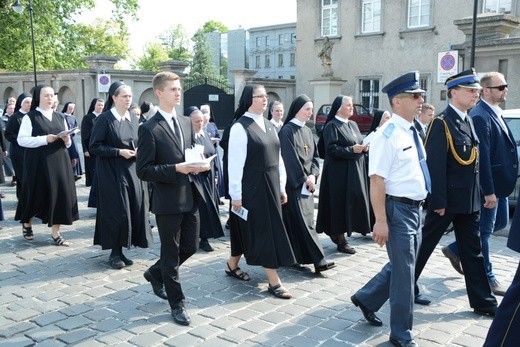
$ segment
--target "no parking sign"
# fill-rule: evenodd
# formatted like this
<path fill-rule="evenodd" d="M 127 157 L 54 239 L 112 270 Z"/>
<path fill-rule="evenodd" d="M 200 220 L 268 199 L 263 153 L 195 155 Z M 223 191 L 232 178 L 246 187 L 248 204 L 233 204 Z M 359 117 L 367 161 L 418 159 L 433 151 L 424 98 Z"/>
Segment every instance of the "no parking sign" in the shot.
<path fill-rule="evenodd" d="M 445 52 L 438 52 L 438 74 L 437 83 L 445 83 L 446 79 L 451 76 L 458 72 L 458 51 L 449 51 Z"/>
<path fill-rule="evenodd" d="M 109 90 L 111 79 L 111 75 L 109 74 L 98 74 L 97 77 L 97 83 L 98 93 L 107 93 Z"/>

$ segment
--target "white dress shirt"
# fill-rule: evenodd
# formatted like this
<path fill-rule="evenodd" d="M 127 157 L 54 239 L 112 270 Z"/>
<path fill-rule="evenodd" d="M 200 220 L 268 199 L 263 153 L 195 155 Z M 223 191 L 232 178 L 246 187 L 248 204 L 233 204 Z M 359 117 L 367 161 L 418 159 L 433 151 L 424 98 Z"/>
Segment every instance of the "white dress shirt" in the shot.
<path fill-rule="evenodd" d="M 22 119 L 19 132 L 18 131 L 17 141 L 20 146 L 30 148 L 35 148 L 47 145 L 47 135 L 32 136 L 33 127 L 30 118 L 26 115 Z M 52 121 L 53 110 L 44 110 L 37 106 L 36 110 L 40 112 L 46 118 L 50 121 Z M 63 117 L 64 129 L 69 129 L 65 119 Z M 70 139 L 66 144 L 65 142 L 66 148 L 70 147 L 72 143 Z"/>

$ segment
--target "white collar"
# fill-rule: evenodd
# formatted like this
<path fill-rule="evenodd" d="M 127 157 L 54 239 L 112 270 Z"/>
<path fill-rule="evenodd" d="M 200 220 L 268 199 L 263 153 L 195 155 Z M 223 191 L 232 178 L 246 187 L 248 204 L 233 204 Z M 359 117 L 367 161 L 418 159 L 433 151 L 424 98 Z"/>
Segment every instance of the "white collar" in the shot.
<path fill-rule="evenodd" d="M 291 119 L 290 122 L 295 124 L 301 127 L 305 126 L 305 122 L 303 122 L 294 117 L 294 118 Z"/>
<path fill-rule="evenodd" d="M 125 119 L 129 121 L 131 120 L 130 117 L 130 115 L 128 111 L 125 111 L 125 114 L 122 116 L 118 113 L 115 107 L 114 107 L 110 110 L 113 115 L 114 115 L 117 120 L 122 121 Z"/>

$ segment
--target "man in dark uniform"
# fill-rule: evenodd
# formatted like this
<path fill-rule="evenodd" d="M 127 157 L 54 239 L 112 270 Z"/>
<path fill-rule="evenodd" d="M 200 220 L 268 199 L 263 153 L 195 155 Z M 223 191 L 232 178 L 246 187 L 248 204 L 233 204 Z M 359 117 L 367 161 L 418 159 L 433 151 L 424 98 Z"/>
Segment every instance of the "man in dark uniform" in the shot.
<path fill-rule="evenodd" d="M 421 242 L 420 216 L 422 203 L 430 187 L 430 180 L 424 154 L 424 148 L 413 124 L 413 119 L 422 108 L 424 90 L 419 88 L 419 72 L 410 72 L 396 78 L 384 87 L 383 92 L 387 93 L 394 113 L 391 119 L 382 126 L 372 139 L 369 160 L 370 196 L 375 216 L 372 237 L 379 246 L 386 245 L 389 261 L 371 280 L 351 297 L 351 301 L 361 309 L 366 321 L 375 326 L 382 326 L 382 321 L 374 314 L 389 298 L 390 304 L 390 342 L 396 346 L 416 346 L 412 332 L 414 295 L 413 291 L 415 259 Z"/>
<path fill-rule="evenodd" d="M 480 87 L 475 72 L 473 68 L 450 77 L 446 81 L 448 91 L 449 105 L 439 116 L 432 121 L 425 143 L 428 167 L 430 171 L 432 183 L 432 191 L 428 198 L 428 209 L 422 233 L 423 241 L 419 251 L 415 271 L 416 282 L 426 263 L 448 226 L 453 223 L 454 229 L 464 273 L 470 305 L 476 314 L 494 316 L 497 306 L 497 302 L 488 283 L 482 255 L 479 233 L 480 191 L 478 165 L 479 159 L 478 140 L 471 119 L 466 113 L 478 102 Z M 416 284 L 416 295 L 420 292 Z"/>

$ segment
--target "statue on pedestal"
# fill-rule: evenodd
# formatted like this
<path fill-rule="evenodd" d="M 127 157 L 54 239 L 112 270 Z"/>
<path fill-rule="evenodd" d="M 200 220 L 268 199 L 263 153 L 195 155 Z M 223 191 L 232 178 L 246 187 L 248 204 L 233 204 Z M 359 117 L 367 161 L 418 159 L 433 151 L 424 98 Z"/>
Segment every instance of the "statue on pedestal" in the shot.
<path fill-rule="evenodd" d="M 322 77 L 333 76 L 332 64 L 331 53 L 332 55 L 332 50 L 334 43 L 330 41 L 329 37 L 325 36 L 322 48 L 318 55 L 318 56 L 321 60 L 321 63 L 324 68 L 324 73 L 321 75 L 324 76 Z"/>

